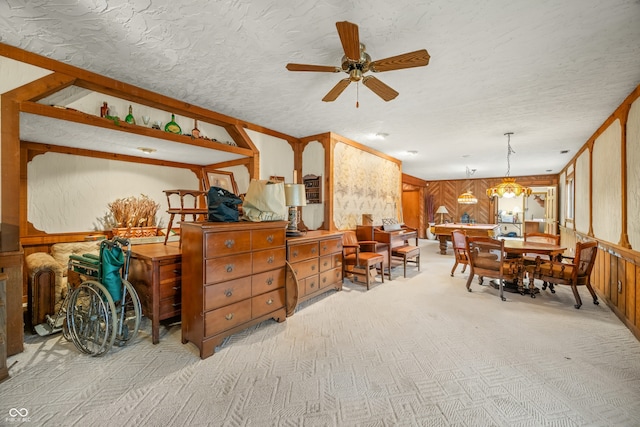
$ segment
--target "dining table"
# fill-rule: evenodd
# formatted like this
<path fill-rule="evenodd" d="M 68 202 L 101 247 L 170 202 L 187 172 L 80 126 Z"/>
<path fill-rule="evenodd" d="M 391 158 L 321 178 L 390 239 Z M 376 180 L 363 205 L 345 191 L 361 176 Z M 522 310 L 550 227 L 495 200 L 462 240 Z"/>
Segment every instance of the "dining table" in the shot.
<path fill-rule="evenodd" d="M 516 239 L 504 239 L 504 250 L 508 258 L 523 258 L 525 254 L 533 254 L 540 255 L 542 259 L 546 256 L 549 259 L 557 259 L 564 253 L 566 247 L 559 245 L 541 242 L 531 241 L 527 241 Z M 520 267 L 520 277 L 517 283 L 506 281 L 504 283 L 504 290 L 511 292 L 518 292 L 522 294 L 530 294 L 533 299 L 536 293 L 540 291 L 534 286 L 534 280 L 530 279 L 528 284 L 528 288 L 524 288 L 524 279 L 525 273 L 524 262 Z"/>

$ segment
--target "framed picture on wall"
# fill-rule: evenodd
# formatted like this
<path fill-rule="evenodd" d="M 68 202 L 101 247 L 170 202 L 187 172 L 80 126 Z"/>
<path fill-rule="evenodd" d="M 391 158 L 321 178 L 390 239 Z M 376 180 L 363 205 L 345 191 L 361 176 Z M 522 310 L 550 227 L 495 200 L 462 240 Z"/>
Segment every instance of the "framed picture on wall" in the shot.
<path fill-rule="evenodd" d="M 284 183 L 285 182 L 285 178 L 282 176 L 277 176 L 271 175 L 269 179 L 270 182 L 278 183 L 280 182 Z"/>
<path fill-rule="evenodd" d="M 208 189 L 213 186 L 217 187 L 222 188 L 234 194 L 238 194 L 237 184 L 234 179 L 233 172 L 224 171 L 218 170 L 205 170 L 205 189 L 209 190 Z"/>

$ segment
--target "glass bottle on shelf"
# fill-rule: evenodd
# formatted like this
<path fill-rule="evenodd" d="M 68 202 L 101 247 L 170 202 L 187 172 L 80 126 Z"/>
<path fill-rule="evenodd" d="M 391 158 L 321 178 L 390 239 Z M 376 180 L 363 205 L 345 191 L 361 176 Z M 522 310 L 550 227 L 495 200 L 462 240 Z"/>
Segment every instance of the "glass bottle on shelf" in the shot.
<path fill-rule="evenodd" d="M 191 134 L 193 138 L 200 138 L 200 131 L 197 126 L 197 120 L 194 120 L 194 127 L 192 130 Z"/>
<path fill-rule="evenodd" d="M 129 112 L 127 116 L 125 117 L 125 121 L 130 124 L 136 124 L 135 119 L 132 113 L 132 107 L 130 104 L 129 108 Z"/>
<path fill-rule="evenodd" d="M 109 110 L 107 102 L 103 102 L 103 104 L 100 108 L 100 117 L 107 117 L 109 114 Z"/>
<path fill-rule="evenodd" d="M 165 131 L 168 132 L 176 134 L 181 135 L 182 133 L 180 126 L 175 122 L 175 116 L 173 113 L 171 116 L 171 121 L 166 124 L 165 127 Z"/>

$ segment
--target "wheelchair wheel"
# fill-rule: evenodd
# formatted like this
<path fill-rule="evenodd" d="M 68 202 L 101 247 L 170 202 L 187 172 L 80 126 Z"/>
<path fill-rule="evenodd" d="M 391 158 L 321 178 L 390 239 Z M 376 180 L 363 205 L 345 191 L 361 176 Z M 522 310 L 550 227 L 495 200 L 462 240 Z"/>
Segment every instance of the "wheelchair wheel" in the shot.
<path fill-rule="evenodd" d="M 110 294 L 103 285 L 96 281 L 86 281 L 77 287 L 71 296 L 67 310 L 67 325 L 72 341 L 79 350 L 92 356 L 99 356 L 105 353 L 112 347 L 116 333 L 116 309 Z"/>
<path fill-rule="evenodd" d="M 117 346 L 124 346 L 133 341 L 137 334 L 140 326 L 142 309 L 139 298 L 133 286 L 126 280 L 122 278 L 123 287 L 122 300 L 116 303 L 117 321 L 116 330 L 117 328 L 116 339 Z"/>

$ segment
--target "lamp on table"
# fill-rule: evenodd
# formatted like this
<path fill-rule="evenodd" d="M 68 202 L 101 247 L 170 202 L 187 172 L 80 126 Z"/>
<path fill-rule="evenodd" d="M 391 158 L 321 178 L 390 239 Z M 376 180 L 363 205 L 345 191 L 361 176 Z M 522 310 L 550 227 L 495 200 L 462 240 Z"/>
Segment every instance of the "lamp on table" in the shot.
<path fill-rule="evenodd" d="M 437 214 L 441 214 L 441 224 L 444 223 L 444 218 L 443 220 L 444 215 L 449 213 L 445 206 L 443 205 L 441 205 L 436 211 L 435 213 Z"/>
<path fill-rule="evenodd" d="M 284 184 L 285 192 L 285 203 L 289 210 L 288 215 L 289 223 L 286 230 L 286 237 L 295 237 L 302 236 L 303 233 L 298 230 L 299 216 L 298 206 L 299 207 L 308 205 L 306 204 L 305 184 Z"/>

